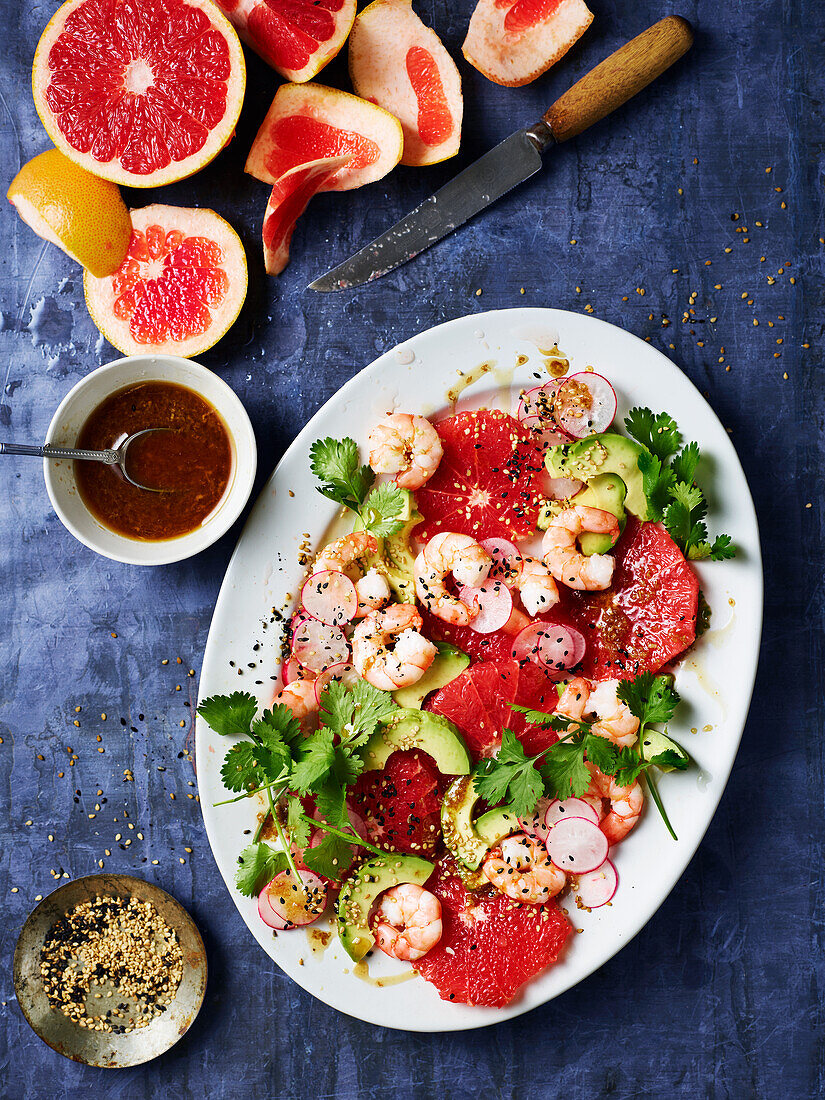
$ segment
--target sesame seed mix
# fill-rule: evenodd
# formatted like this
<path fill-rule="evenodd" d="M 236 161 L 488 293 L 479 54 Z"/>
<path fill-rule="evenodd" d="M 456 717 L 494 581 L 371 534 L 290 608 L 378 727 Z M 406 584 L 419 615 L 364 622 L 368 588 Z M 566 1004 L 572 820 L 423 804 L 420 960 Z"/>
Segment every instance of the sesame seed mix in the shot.
<path fill-rule="evenodd" d="M 123 1034 L 146 1026 L 172 1003 L 183 974 L 183 957 L 177 936 L 150 902 L 127 898 L 98 897 L 78 905 L 50 929 L 40 955 L 40 970 L 49 1004 L 82 1027 L 91 1030 Z"/>

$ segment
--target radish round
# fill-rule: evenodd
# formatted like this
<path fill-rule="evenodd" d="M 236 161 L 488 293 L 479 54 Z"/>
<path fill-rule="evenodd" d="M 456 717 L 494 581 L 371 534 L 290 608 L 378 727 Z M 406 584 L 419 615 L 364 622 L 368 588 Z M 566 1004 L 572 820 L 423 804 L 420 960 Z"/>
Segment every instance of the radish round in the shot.
<path fill-rule="evenodd" d="M 333 665 L 321 672 L 315 681 L 315 688 L 316 698 L 320 706 L 322 692 L 333 682 L 349 685 L 355 683 L 360 677 L 352 664 L 344 663 Z"/>
<path fill-rule="evenodd" d="M 546 843 L 547 851 L 552 862 L 560 869 L 572 874 L 583 874 L 596 869 L 601 866 L 608 854 L 609 845 L 606 837 L 599 827 L 590 819 L 581 817 L 566 817 L 559 821 L 549 830 Z"/>
<path fill-rule="evenodd" d="M 586 641 L 584 636 L 579 630 L 572 626 L 565 624 L 565 628 L 569 636 L 573 646 L 572 659 L 572 663 L 569 667 L 573 667 L 578 664 L 583 659 L 586 649 Z"/>
<path fill-rule="evenodd" d="M 312 923 L 324 912 L 327 900 L 327 886 L 323 879 L 311 871 L 305 870 L 300 872 L 301 883 L 296 882 L 291 870 L 284 870 L 263 888 L 258 898 L 258 910 L 262 920 L 270 927 L 280 930 L 287 930 Z"/>
<path fill-rule="evenodd" d="M 547 487 L 547 495 L 550 499 L 557 500 L 566 500 L 572 497 L 580 491 L 584 486 L 584 482 L 577 479 L 567 478 L 547 478 L 545 484 Z"/>
<path fill-rule="evenodd" d="M 285 686 L 302 677 L 302 669 L 300 664 L 294 657 L 290 657 L 282 667 L 282 679 Z"/>
<path fill-rule="evenodd" d="M 554 411 L 554 400 L 556 392 L 566 379 L 559 378 L 549 380 L 526 391 L 522 394 L 517 414 L 518 418 L 525 427 L 535 430 L 556 432 L 562 437 L 560 441 L 568 443 L 570 438 L 559 423 Z"/>
<path fill-rule="evenodd" d="M 294 628 L 292 640 L 292 654 L 302 666 L 316 673 L 320 673 L 333 666 L 349 662 L 351 654 L 350 646 L 343 632 L 336 627 L 322 623 L 317 619 L 301 618 Z"/>
<path fill-rule="evenodd" d="M 568 818 L 579 817 L 591 820 L 594 824 L 599 825 L 599 817 L 597 811 L 588 803 L 582 799 L 572 797 L 564 800 L 554 800 L 547 808 L 545 819 L 545 824 L 548 830 L 554 826 L 560 821 Z"/>
<path fill-rule="evenodd" d="M 517 583 L 522 571 L 522 557 L 517 548 L 512 542 L 502 538 L 490 538 L 479 541 L 481 545 L 493 559 L 493 564 L 487 576 L 487 582 L 499 581 L 511 587 Z"/>
<path fill-rule="evenodd" d="M 583 637 L 576 631 L 580 641 L 575 638 L 571 629 L 562 625 L 535 620 L 515 636 L 511 649 L 512 657 L 518 661 L 530 660 L 541 667 L 550 675 L 556 675 L 568 670 L 581 660 L 581 656 L 577 656 Z"/>
<path fill-rule="evenodd" d="M 311 575 L 302 587 L 301 598 L 303 607 L 308 614 L 322 623 L 334 626 L 339 626 L 354 619 L 358 609 L 358 595 L 354 584 L 342 571 L 324 570 Z"/>
<path fill-rule="evenodd" d="M 615 391 L 606 378 L 594 372 L 586 371 L 569 376 L 553 395 L 553 409 L 556 422 L 561 429 L 578 440 L 592 434 L 607 431 L 616 414 L 617 406 Z"/>
<path fill-rule="evenodd" d="M 546 818 L 551 806 L 559 800 L 550 800 L 545 797 L 540 797 L 532 814 L 526 817 L 519 817 L 518 820 L 521 827 L 526 834 L 540 843 L 546 843 L 548 832 L 548 828 L 546 824 Z"/>
<path fill-rule="evenodd" d="M 608 857 L 601 866 L 594 870 L 578 875 L 578 887 L 576 895 L 584 906 L 589 909 L 597 908 L 604 905 L 611 900 L 615 893 L 618 885 L 618 874 L 612 862 Z"/>
<path fill-rule="evenodd" d="M 509 620 L 513 607 L 512 595 L 506 585 L 500 581 L 496 581 L 491 584 L 487 583 L 479 587 L 458 586 L 459 598 L 468 608 L 480 607 L 479 613 L 469 624 L 470 628 L 478 633 L 489 634 L 502 628 Z"/>

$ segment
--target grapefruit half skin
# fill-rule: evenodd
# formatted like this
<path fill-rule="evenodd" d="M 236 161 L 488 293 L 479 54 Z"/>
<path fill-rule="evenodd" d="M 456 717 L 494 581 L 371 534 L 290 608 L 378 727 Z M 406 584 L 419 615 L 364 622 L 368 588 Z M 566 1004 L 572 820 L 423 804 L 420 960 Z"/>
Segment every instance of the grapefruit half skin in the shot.
<path fill-rule="evenodd" d="M 403 164 L 417 166 L 439 162 L 455 155 L 460 146 L 463 105 L 460 73 L 435 31 L 425 25 L 412 9 L 410 0 L 375 0 L 356 17 L 349 41 L 349 71 L 357 95 L 385 108 L 400 120 L 404 133 Z"/>
<path fill-rule="evenodd" d="M 117 183 L 140 188 L 162 185 L 190 176 L 209 163 L 233 136 L 245 90 L 245 66 L 240 42 L 232 25 L 210 0 L 68 0 L 51 19 L 39 40 L 33 64 L 32 85 L 36 109 L 51 140 L 67 157 L 94 174 Z"/>
<path fill-rule="evenodd" d="M 213 210 L 189 209 L 156 204 L 131 212 L 133 232 L 126 258 L 115 275 L 97 279 L 85 272 L 84 290 L 90 315 L 107 340 L 126 355 L 160 352 L 192 357 L 213 346 L 235 321 L 243 304 L 247 288 L 247 265 L 242 243 L 232 227 Z"/>

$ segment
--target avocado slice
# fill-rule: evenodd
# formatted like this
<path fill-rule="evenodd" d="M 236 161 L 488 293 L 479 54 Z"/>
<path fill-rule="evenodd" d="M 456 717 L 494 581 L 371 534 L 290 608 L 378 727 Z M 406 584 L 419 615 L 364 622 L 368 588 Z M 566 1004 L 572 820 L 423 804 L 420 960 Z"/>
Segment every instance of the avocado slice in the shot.
<path fill-rule="evenodd" d="M 573 443 L 550 449 L 544 463 L 552 476 L 576 478 L 589 483 L 599 474 L 612 473 L 621 478 L 626 487 L 626 495 L 623 503 L 625 509 L 644 521 L 650 518 L 649 507 L 643 484 L 643 477 L 638 465 L 638 458 L 644 449 L 637 443 L 629 438 L 608 432 L 591 436 Z"/>
<path fill-rule="evenodd" d="M 616 516 L 621 532 L 626 524 L 626 517 L 624 505 L 627 490 L 625 484 L 619 476 L 613 473 L 597 474 L 573 499 L 574 504 L 592 507 L 604 510 Z M 609 535 L 587 532 L 583 532 L 579 538 L 579 545 L 585 555 L 608 553 L 614 544 Z"/>
<path fill-rule="evenodd" d="M 404 508 L 399 517 L 404 520 L 404 526 L 395 534 L 386 537 L 383 541 L 383 557 L 387 579 L 397 599 L 401 602 L 415 603 L 414 563 L 416 555 L 412 548 L 411 539 L 413 529 L 424 519 L 416 506 L 414 494 L 408 490 L 403 490 L 406 499 Z"/>
<path fill-rule="evenodd" d="M 649 730 L 643 735 L 642 746 L 645 758 L 654 764 L 663 771 L 685 770 L 690 765 L 690 758 L 688 753 L 667 735 L 655 730 Z M 657 758 L 661 758 L 665 762 L 659 763 Z"/>
<path fill-rule="evenodd" d="M 384 767 L 390 755 L 397 750 L 417 749 L 431 756 L 442 774 L 449 775 L 465 775 L 469 773 L 471 765 L 470 757 L 466 746 L 456 727 L 447 719 L 440 715 L 426 711 L 401 707 L 390 720 L 380 726 L 367 743 L 362 752 L 366 770 L 380 769 Z"/>
<path fill-rule="evenodd" d="M 442 687 L 453 680 L 470 665 L 470 657 L 459 649 L 447 643 L 435 643 L 438 652 L 432 663 L 421 679 L 413 685 L 395 690 L 392 695 L 398 705 L 407 708 L 420 709 L 425 698 L 429 693 Z"/>
<path fill-rule="evenodd" d="M 340 938 L 346 952 L 355 962 L 359 962 L 374 945 L 374 938 L 368 924 L 371 909 L 379 895 L 394 886 L 409 883 L 423 886 L 434 871 L 433 863 L 415 856 L 388 853 L 385 858 L 376 857 L 362 864 L 346 882 L 341 890 L 337 906 L 337 925 Z"/>
<path fill-rule="evenodd" d="M 442 804 L 441 818 L 442 830 L 446 846 L 461 863 L 472 870 L 478 867 L 487 853 L 499 840 L 520 828 L 516 816 L 503 808 L 496 808 L 482 815 L 477 821 L 473 821 L 473 811 L 480 798 L 470 774 L 454 780 L 447 789 Z"/>

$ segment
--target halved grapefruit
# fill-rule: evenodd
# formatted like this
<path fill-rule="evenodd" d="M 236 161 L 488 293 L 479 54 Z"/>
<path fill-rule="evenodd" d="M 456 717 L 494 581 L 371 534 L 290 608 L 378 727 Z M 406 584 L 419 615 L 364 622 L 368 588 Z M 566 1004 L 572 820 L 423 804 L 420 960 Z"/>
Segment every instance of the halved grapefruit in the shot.
<path fill-rule="evenodd" d="M 290 169 L 274 185 L 266 208 L 262 230 L 265 266 L 268 275 L 279 275 L 289 263 L 289 247 L 297 219 L 302 215 L 312 197 L 350 160 L 348 156 L 318 160 Z"/>
<path fill-rule="evenodd" d="M 534 80 L 559 60 L 575 43 L 591 24 L 593 17 L 583 0 L 479 0 L 472 15 L 462 50 L 466 60 L 491 80 L 504 86 L 522 86 Z"/>
<path fill-rule="evenodd" d="M 66 156 L 98 176 L 133 187 L 153 187 L 187 177 L 208 164 L 232 137 L 244 97 L 245 67 L 241 46 L 233 27 L 210 0 L 67 0 L 52 18 L 41 37 L 34 58 L 32 77 L 35 106 L 52 141 Z"/>
<path fill-rule="evenodd" d="M 126 355 L 157 351 L 191 357 L 214 345 L 233 323 L 241 309 L 247 290 L 247 267 L 242 243 L 232 227 L 213 210 L 187 209 L 156 204 L 131 212 L 133 232 L 125 261 L 113 276 L 98 279 L 85 272 L 84 289 L 89 312 L 106 339 Z"/>
<path fill-rule="evenodd" d="M 419 973 L 436 987 L 442 999 L 463 1004 L 500 1007 L 510 1003 L 524 984 L 557 960 L 573 929 L 554 901 L 540 906 L 515 904 L 491 888 L 469 893 L 457 873 L 455 864 L 446 857 L 426 885 L 442 902 L 442 936 L 438 944 L 415 964 Z"/>
<path fill-rule="evenodd" d="M 435 31 L 425 25 L 412 9 L 410 0 L 374 0 L 355 20 L 349 41 L 349 68 L 354 89 L 358 95 L 385 108 L 398 118 L 404 131 L 403 164 L 424 165 L 438 162 L 457 154 L 460 144 L 463 101 L 458 69 Z"/>
<path fill-rule="evenodd" d="M 273 186 L 290 170 L 320 160 L 345 156 L 351 159 L 318 189 L 320 191 L 336 191 L 353 189 L 382 178 L 399 162 L 403 146 L 403 132 L 397 119 L 382 108 L 350 94 L 313 83 L 303 84 L 287 84 L 280 87 L 252 145 L 245 167 L 246 173 Z"/>
<path fill-rule="evenodd" d="M 216 0 L 218 6 L 232 22 L 241 38 L 265 61 L 288 80 L 298 82 L 309 81 L 337 55 L 351 30 L 356 13 L 356 0 Z"/>
<path fill-rule="evenodd" d="M 533 440 L 531 432 L 512 417 L 496 410 L 458 413 L 436 424 L 444 452 L 436 473 L 416 494 L 418 507 L 425 520 L 416 531 L 416 538 L 427 541 L 440 531 L 453 531 L 468 534 L 478 540 L 499 536 L 509 540 L 526 538 L 534 531 L 542 498 L 543 465 L 541 451 Z"/>

